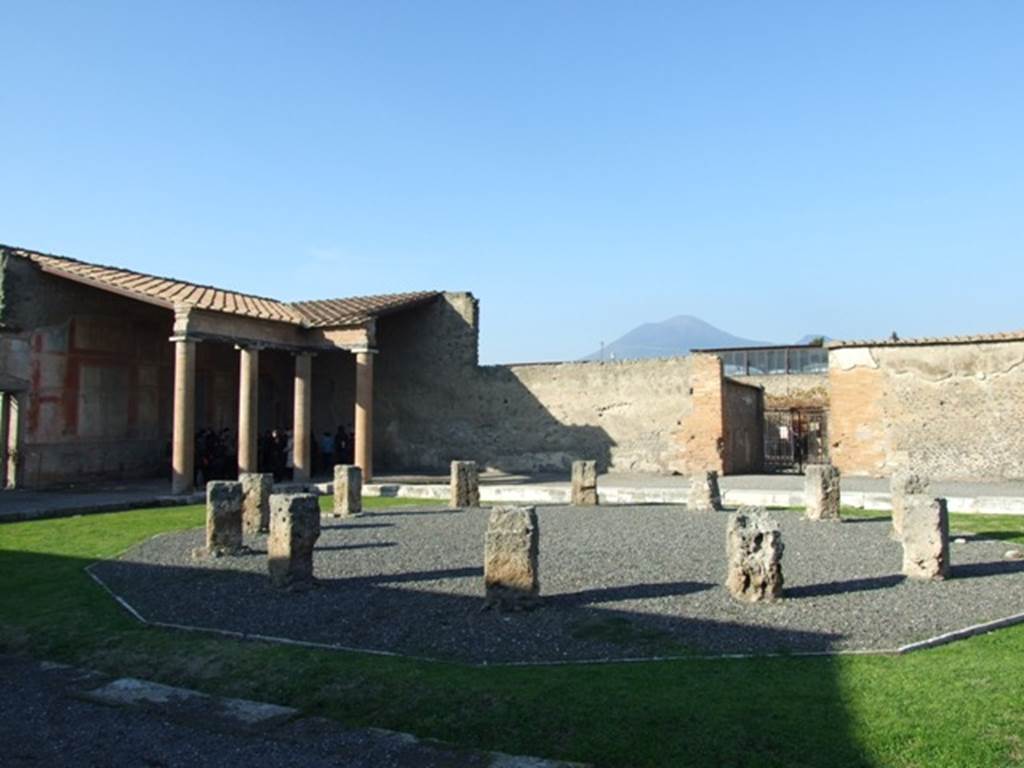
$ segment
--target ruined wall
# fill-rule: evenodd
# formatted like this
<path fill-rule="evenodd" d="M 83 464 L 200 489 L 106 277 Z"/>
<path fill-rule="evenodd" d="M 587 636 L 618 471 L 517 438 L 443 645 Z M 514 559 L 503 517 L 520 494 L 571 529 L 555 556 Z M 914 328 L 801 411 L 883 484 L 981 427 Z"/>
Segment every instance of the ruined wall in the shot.
<path fill-rule="evenodd" d="M 686 473 L 690 468 L 722 469 L 722 379 L 720 362 L 713 356 L 613 362 L 561 363 L 478 367 L 477 362 L 477 303 L 469 294 L 447 294 L 441 299 L 378 322 L 379 353 L 375 373 L 375 460 L 382 469 L 446 470 L 451 459 L 468 459 L 510 472 L 566 472 L 574 459 L 595 459 L 603 470 Z"/>
<path fill-rule="evenodd" d="M 723 381 L 724 403 L 724 438 L 723 471 L 728 474 L 753 473 L 762 471 L 764 463 L 764 394 L 760 387 L 743 383 L 727 378 Z"/>
<path fill-rule="evenodd" d="M 769 409 L 816 408 L 828 409 L 830 404 L 829 379 L 827 373 L 816 374 L 754 375 L 732 376 L 736 381 L 754 386 L 762 387 L 764 391 L 764 408 Z"/>
<path fill-rule="evenodd" d="M 908 461 L 914 469 L 938 480 L 999 480 L 1024 478 L 1024 342 L 837 348 L 830 351 L 829 373 L 832 399 L 832 460 L 847 474 L 888 475 L 901 464 Z"/>

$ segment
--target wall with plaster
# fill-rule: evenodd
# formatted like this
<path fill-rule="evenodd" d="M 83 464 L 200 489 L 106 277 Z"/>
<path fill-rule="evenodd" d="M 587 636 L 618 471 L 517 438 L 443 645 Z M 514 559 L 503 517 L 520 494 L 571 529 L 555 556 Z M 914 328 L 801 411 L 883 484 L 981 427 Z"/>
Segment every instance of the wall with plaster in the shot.
<path fill-rule="evenodd" d="M 833 461 L 846 473 L 885 476 L 904 463 L 935 480 L 1007 480 L 1024 478 L 1024 340 L 990 343 L 948 344 L 836 348 L 831 350 L 829 371 L 832 405 L 831 449 Z"/>
<path fill-rule="evenodd" d="M 379 353 L 376 368 L 375 460 L 382 469 L 445 471 L 452 459 L 470 459 L 485 466 L 512 472 L 566 472 L 574 459 L 595 459 L 602 470 L 685 473 L 693 469 L 723 469 L 723 380 L 720 360 L 710 355 L 635 361 L 580 362 L 487 366 L 477 366 L 478 302 L 468 293 L 449 293 L 439 300 L 378 322 Z"/>

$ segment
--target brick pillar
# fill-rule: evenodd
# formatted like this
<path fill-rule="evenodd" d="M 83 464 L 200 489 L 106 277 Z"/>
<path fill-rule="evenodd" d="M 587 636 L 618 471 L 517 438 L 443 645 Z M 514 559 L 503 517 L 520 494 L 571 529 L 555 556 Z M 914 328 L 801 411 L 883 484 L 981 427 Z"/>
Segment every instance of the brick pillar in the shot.
<path fill-rule="evenodd" d="M 238 439 L 238 474 L 257 472 L 258 398 L 259 349 L 239 347 L 240 359 Z"/>
<path fill-rule="evenodd" d="M 698 472 L 717 471 L 721 476 L 727 469 L 723 462 L 725 440 L 724 387 L 721 361 L 717 356 L 706 354 L 695 354 L 690 356 L 689 395 L 689 409 L 680 420 L 680 429 L 677 433 L 679 444 L 679 458 L 673 462 L 673 468 L 688 475 Z"/>
<path fill-rule="evenodd" d="M 172 452 L 172 493 L 178 494 L 188 493 L 194 489 L 195 400 L 195 341 L 184 337 L 172 337 L 175 347 L 174 394 Z"/>
<path fill-rule="evenodd" d="M 364 349 L 356 351 L 356 373 L 354 463 L 362 469 L 363 483 L 372 481 L 373 443 L 373 356 L 377 350 Z"/>

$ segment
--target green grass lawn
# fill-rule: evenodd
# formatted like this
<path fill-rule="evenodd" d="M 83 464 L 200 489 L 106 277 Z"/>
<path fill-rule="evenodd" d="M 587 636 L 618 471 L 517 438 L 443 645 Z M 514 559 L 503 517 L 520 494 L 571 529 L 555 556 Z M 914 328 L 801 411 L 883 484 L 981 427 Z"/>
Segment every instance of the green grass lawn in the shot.
<path fill-rule="evenodd" d="M 927 766 L 1024 766 L 1024 626 L 904 657 L 788 658 L 509 668 L 481 668 L 280 646 L 144 627 L 131 620 L 82 570 L 89 562 L 118 553 L 153 534 L 202 525 L 204 512 L 200 506 L 136 511 L 0 525 L 0 649 L 231 695 L 274 701 L 352 724 L 390 728 L 483 748 L 614 765 L 731 766 Z M 1024 543 L 1024 519 L 953 515 L 951 527 Z M 366 499 L 366 508 L 417 503 L 406 499 Z"/>

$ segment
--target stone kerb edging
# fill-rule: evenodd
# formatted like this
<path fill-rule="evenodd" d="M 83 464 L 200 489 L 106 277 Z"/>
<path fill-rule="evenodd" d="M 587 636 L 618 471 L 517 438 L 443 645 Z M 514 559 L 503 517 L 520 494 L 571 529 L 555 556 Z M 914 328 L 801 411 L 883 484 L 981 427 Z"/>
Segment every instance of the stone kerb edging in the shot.
<path fill-rule="evenodd" d="M 569 487 L 516 485 L 480 485 L 481 503 L 518 503 L 568 505 L 571 501 L 571 491 Z M 599 489 L 600 504 L 670 504 L 685 505 L 689 487 L 669 488 L 631 488 L 602 485 Z M 946 496 L 949 512 L 1002 515 L 1024 515 L 1024 497 L 1004 497 L 994 496 L 964 497 Z M 725 506 L 804 507 L 803 492 L 747 489 L 734 489 L 721 492 Z M 447 501 L 450 494 L 448 485 L 426 484 L 368 484 L 363 489 L 363 495 L 377 497 L 416 498 Z M 844 506 L 868 510 L 888 511 L 892 509 L 891 494 L 883 492 L 842 491 L 841 501 Z M 332 493 L 331 484 L 321 484 L 316 487 L 324 494 Z"/>
<path fill-rule="evenodd" d="M 928 649 L 1024 623 L 1024 612 L 951 631 L 890 649 L 853 649 L 829 651 L 799 651 L 775 653 L 733 653 L 614 658 L 600 657 L 591 659 L 481 662 L 459 661 L 407 654 L 385 650 L 306 640 L 183 624 L 150 620 L 106 584 L 93 570 L 94 562 L 83 569 L 92 580 L 133 618 L 143 625 L 161 628 L 226 637 L 237 639 L 332 651 L 349 652 L 447 665 L 455 664 L 473 668 L 500 667 L 519 667 L 572 666 L 592 664 L 643 663 L 666 661 L 710 661 L 779 658 L 858 656 L 897 656 Z M 108 560 L 116 560 L 120 555 L 115 555 Z"/>

